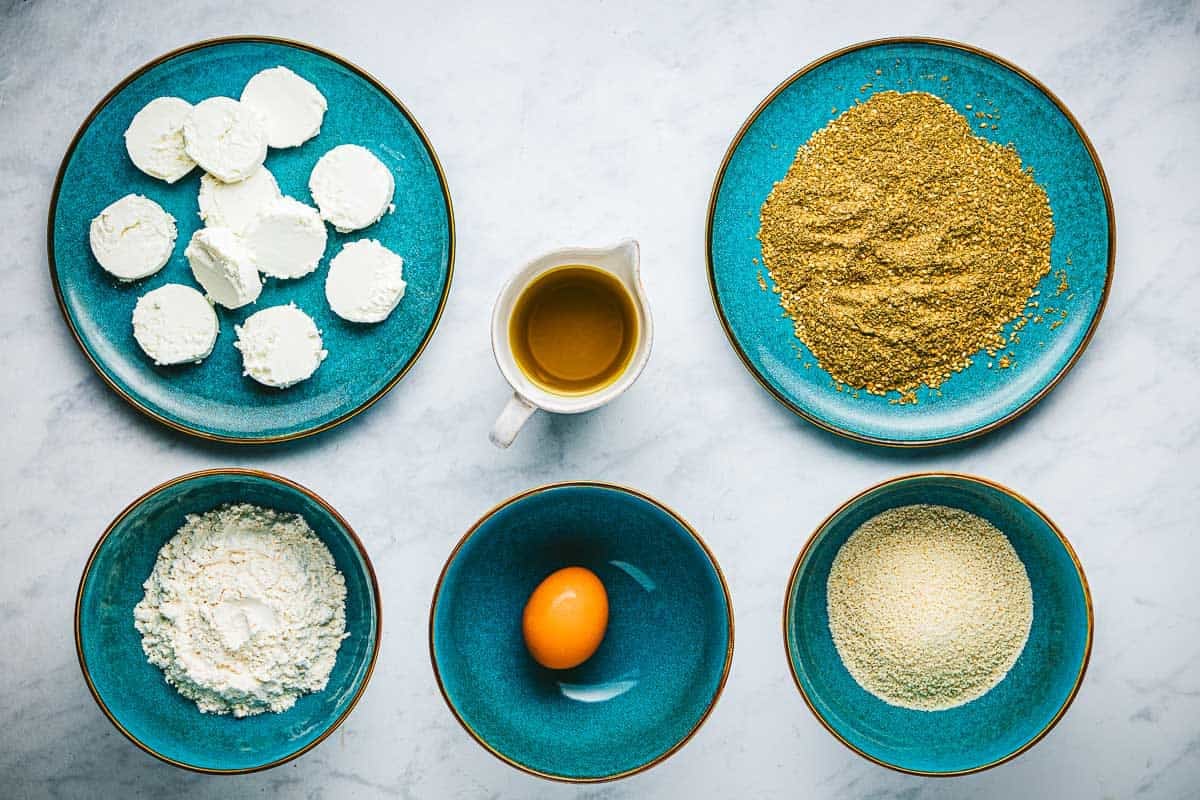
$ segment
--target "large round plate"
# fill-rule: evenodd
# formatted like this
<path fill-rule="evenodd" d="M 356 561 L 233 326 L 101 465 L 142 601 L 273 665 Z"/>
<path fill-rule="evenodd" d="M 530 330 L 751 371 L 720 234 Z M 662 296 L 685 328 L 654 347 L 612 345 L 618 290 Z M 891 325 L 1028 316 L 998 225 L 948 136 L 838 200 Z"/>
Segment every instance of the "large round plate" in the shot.
<path fill-rule="evenodd" d="M 709 209 L 707 253 L 710 283 L 717 312 L 737 353 L 762 385 L 792 410 L 821 427 L 860 441 L 897 446 L 939 445 L 985 433 L 1019 416 L 1050 391 L 1081 355 L 1099 320 L 1112 278 L 1115 230 L 1110 195 L 1101 165 L 1087 137 L 1062 103 L 1033 77 L 1002 59 L 964 44 L 928 39 L 888 39 L 856 45 L 822 58 L 793 75 L 760 104 L 733 140 L 716 178 Z M 922 387 L 916 404 L 898 404 L 891 398 L 839 390 L 794 332 L 770 284 L 758 240 L 759 210 L 776 181 L 784 177 L 798 147 L 842 110 L 874 92 L 890 90 L 933 92 L 964 113 L 966 103 L 978 110 L 1001 112 L 996 129 L 978 127 L 976 132 L 1002 143 L 1011 142 L 1048 195 L 1056 227 L 1052 243 L 1051 272 L 1039 285 L 1041 305 L 1068 312 L 1053 331 L 1050 320 L 1026 326 L 1013 350 L 1015 366 L 1003 369 L 983 358 L 942 385 L 940 393 Z M 1065 270 L 1069 288 L 1059 294 L 1059 270 Z"/>
<path fill-rule="evenodd" d="M 138 409 L 169 427 L 205 438 L 233 442 L 276 442 L 314 434 L 343 422 L 373 404 L 405 375 L 432 336 L 449 291 L 454 253 L 454 231 L 450 197 L 439 162 L 423 132 L 404 106 L 379 82 L 349 62 L 305 44 L 261 37 L 232 37 L 196 43 L 160 57 L 121 82 L 87 118 L 64 157 L 50 206 L 48 234 L 50 273 L 65 319 L 84 353 L 108 385 Z M 165 368 L 154 366 L 133 340 L 130 319 L 137 297 L 168 282 L 195 285 L 182 250 L 200 224 L 196 203 L 201 169 L 170 186 L 135 169 L 124 149 L 123 134 L 135 112 L 154 97 L 173 94 L 194 103 L 213 95 L 239 96 L 246 81 L 259 70 L 282 64 L 315 83 L 330 104 L 320 134 L 297 148 L 269 151 L 266 163 L 285 194 L 311 204 L 307 177 L 319 157 L 338 144 L 365 145 L 391 169 L 396 179 L 395 211 L 368 228 L 348 235 L 330 231 L 325 257 L 319 270 L 295 282 L 269 279 L 257 303 L 235 311 L 218 309 L 221 331 L 213 353 L 202 364 Z M 291 301 L 315 318 L 330 355 L 310 380 L 283 391 L 268 389 L 242 376 L 240 355 L 234 347 L 234 327 L 256 310 Z M 130 192 L 147 195 L 175 217 L 179 233 L 172 259 L 158 274 L 144 280 L 122 285 L 97 266 L 88 244 L 89 221 L 111 202 Z M 346 242 L 362 238 L 376 239 L 405 258 L 406 295 L 389 319 L 377 325 L 358 325 L 336 318 L 323 295 L 328 260 Z"/>

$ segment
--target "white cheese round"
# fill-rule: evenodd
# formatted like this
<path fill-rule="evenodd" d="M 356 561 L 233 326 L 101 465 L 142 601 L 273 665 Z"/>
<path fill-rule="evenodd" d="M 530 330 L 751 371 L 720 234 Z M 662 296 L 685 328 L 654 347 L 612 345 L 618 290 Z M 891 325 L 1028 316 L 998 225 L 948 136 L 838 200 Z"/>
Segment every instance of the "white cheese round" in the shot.
<path fill-rule="evenodd" d="M 313 272 L 317 267 L 326 248 L 327 233 L 324 223 L 315 209 L 289 197 L 283 197 L 261 212 L 243 234 L 243 240 L 253 255 L 258 270 L 269 276 L 283 279 L 298 278 Z"/>
<path fill-rule="evenodd" d="M 321 334 L 311 318 L 292 303 L 263 309 L 248 317 L 243 324 L 234 328 L 238 336 L 235 346 L 243 355 L 243 374 L 264 385 L 277 388 L 286 388 L 310 377 L 328 354 L 322 347 Z"/>
<path fill-rule="evenodd" d="M 219 330 L 217 315 L 209 301 L 196 289 L 180 284 L 168 284 L 151 291 L 139 298 L 132 315 L 134 337 L 141 349 L 158 365 L 181 364 L 191 362 L 198 363 L 212 352 Z"/>
<path fill-rule="evenodd" d="M 108 272 L 122 281 L 131 281 L 154 274 L 166 264 L 172 253 L 177 233 L 174 218 L 155 202 L 141 195 L 128 194 L 108 206 L 91 221 L 89 235 L 91 249 L 98 263 Z"/>
<path fill-rule="evenodd" d="M 198 201 L 200 218 L 210 227 L 225 227 L 241 233 L 253 222 L 262 210 L 271 205 L 282 196 L 277 183 L 271 172 L 264 165 L 243 180 L 235 183 L 225 183 L 207 173 L 201 177 Z"/>
<path fill-rule="evenodd" d="M 326 296 L 331 308 L 338 316 L 351 322 L 374 323 L 386 320 L 405 293 L 406 283 L 402 277 L 403 259 L 374 240 L 360 240 L 346 244 L 331 261 L 325 285 Z"/>
<path fill-rule="evenodd" d="M 236 309 L 256 300 L 261 292 L 262 284 L 252 255 L 235 232 L 227 228 L 201 228 L 194 233 L 185 251 L 195 279 L 215 302 L 229 309 Z"/>
<path fill-rule="evenodd" d="M 349 144 L 335 147 L 320 158 L 310 175 L 309 188 L 323 218 L 333 224 L 338 231 L 344 233 L 364 228 L 376 222 L 388 211 L 394 193 L 394 179 L 391 172 L 377 157 L 364 147 Z"/>
<path fill-rule="evenodd" d="M 224 182 L 236 182 L 248 178 L 263 164 L 267 151 L 267 134 L 265 122 L 258 113 L 230 98 L 218 96 L 206 99 L 195 106 L 184 125 L 185 152 L 207 172 Z"/>
<path fill-rule="evenodd" d="M 312 83 L 282 65 L 261 71 L 252 77 L 242 91 L 240 102 L 258 112 L 265 119 L 269 146 L 273 148 L 286 148 L 298 146 L 319 133 L 327 105 L 326 99 Z"/>
<path fill-rule="evenodd" d="M 197 164 L 186 152 L 183 131 L 183 125 L 194 109 L 191 104 L 179 97 L 160 97 L 151 101 L 134 116 L 124 135 L 126 149 L 134 165 L 145 174 L 172 184 L 187 175 Z"/>

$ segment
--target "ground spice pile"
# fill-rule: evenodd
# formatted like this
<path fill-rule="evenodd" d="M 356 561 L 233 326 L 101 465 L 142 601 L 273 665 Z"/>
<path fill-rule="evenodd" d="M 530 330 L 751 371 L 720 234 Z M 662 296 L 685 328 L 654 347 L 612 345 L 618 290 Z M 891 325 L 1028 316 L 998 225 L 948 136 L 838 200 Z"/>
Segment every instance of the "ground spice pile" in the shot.
<path fill-rule="evenodd" d="M 971 363 L 971 356 L 984 349 L 993 353 L 1006 345 L 1003 326 L 1023 312 L 1039 281 L 1049 272 L 1053 220 L 1046 193 L 1023 167 L 1014 149 L 974 136 L 969 122 L 944 101 L 928 93 L 886 91 L 848 109 L 802 145 L 784 179 L 776 184 L 761 209 L 759 234 L 765 263 L 797 334 L 836 382 L 877 394 L 900 391 L 902 400 L 915 402 L 914 390 L 922 384 L 934 388 Z"/>

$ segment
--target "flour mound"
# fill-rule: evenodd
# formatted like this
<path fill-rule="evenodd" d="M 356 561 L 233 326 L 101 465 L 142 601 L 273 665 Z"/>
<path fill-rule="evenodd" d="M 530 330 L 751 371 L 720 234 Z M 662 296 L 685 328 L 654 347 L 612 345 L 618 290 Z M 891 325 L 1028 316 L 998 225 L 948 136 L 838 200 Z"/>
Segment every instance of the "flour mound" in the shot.
<path fill-rule="evenodd" d="M 134 609 L 134 620 L 148 661 L 163 670 L 167 681 L 205 713 L 232 714 L 236 717 L 288 710 L 301 695 L 325 689 L 345 632 L 345 582 L 329 551 L 301 516 L 237 503 L 198 515 L 187 515 L 185 524 L 161 549 L 151 574 L 144 584 L 145 596 Z"/>

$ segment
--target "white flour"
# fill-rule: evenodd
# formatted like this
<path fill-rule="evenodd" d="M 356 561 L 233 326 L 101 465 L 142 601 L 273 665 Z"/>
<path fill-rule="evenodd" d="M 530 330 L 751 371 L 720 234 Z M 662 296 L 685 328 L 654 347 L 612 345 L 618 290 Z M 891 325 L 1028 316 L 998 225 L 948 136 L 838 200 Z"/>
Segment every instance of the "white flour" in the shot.
<path fill-rule="evenodd" d="M 187 518 L 185 523 L 160 552 L 133 616 L 149 662 L 163 669 L 166 678 L 183 696 L 196 702 L 200 711 L 241 717 L 266 711 L 281 712 L 292 707 L 300 695 L 325 689 L 345 632 L 345 582 L 329 551 L 301 516 L 239 503 Z"/>

